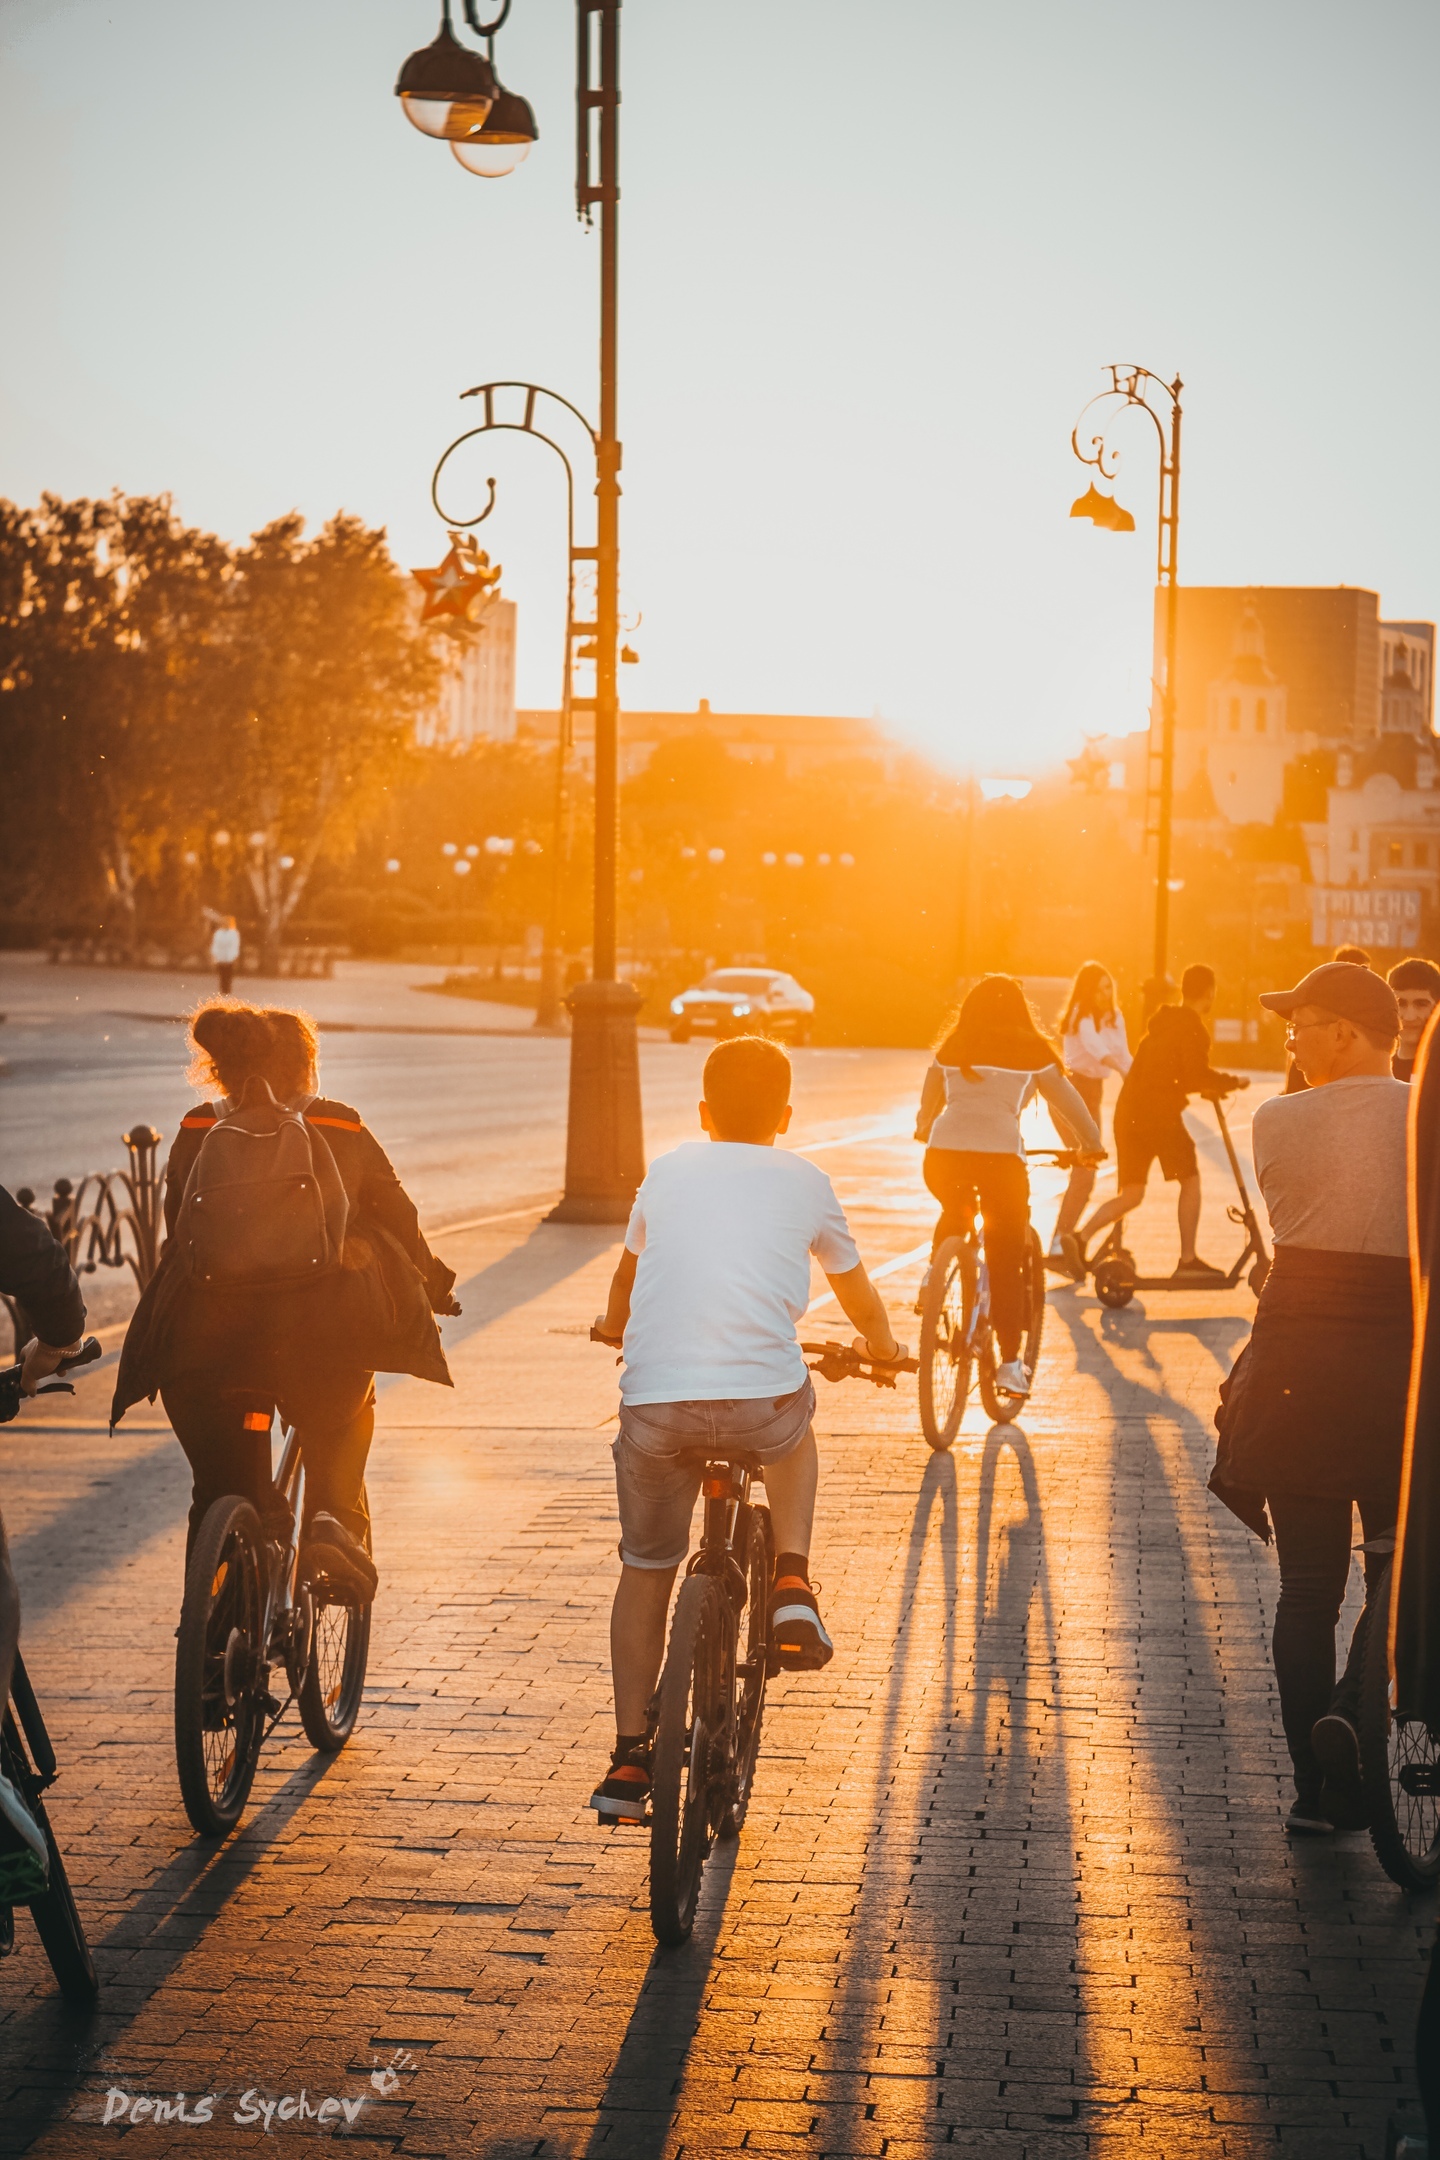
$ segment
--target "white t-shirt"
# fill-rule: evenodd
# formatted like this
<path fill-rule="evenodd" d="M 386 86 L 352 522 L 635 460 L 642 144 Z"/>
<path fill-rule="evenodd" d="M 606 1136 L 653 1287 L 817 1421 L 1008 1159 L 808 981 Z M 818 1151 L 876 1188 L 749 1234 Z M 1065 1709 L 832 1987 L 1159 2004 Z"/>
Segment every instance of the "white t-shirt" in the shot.
<path fill-rule="evenodd" d="M 1357 1076 L 1269 1099 L 1257 1108 L 1252 1119 L 1252 1156 L 1277 1246 L 1404 1256 L 1409 1250 L 1407 1204 L 1407 1084 L 1386 1076 Z"/>
<path fill-rule="evenodd" d="M 1088 1016 L 1081 1017 L 1074 1031 L 1065 1035 L 1062 1047 L 1067 1071 L 1089 1078 L 1105 1080 L 1117 1064 L 1122 1074 L 1128 1072 L 1132 1061 L 1123 1016 L 1117 1011 L 1103 1024 Z M 1113 1060 L 1115 1065 L 1106 1065 L 1105 1059 Z"/>
<path fill-rule="evenodd" d="M 635 1201 L 624 1244 L 639 1257 L 624 1345 L 621 1397 L 627 1404 L 778 1397 L 795 1391 L 807 1377 L 795 1327 L 809 1303 L 811 1255 L 831 1276 L 853 1270 L 860 1258 L 828 1175 L 802 1156 L 777 1147 L 707 1140 L 682 1144 L 653 1162 Z"/>
<path fill-rule="evenodd" d="M 216 928 L 211 941 L 211 958 L 217 964 L 233 964 L 239 959 L 241 940 L 238 928 L 222 926 Z"/>

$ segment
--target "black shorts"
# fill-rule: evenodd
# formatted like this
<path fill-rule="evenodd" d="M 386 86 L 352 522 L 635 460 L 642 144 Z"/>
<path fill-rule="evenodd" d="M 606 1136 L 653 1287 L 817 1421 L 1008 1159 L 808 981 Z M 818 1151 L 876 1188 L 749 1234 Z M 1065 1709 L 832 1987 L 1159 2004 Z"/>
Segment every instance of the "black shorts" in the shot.
<path fill-rule="evenodd" d="M 1178 1112 L 1170 1119 L 1140 1120 L 1124 1117 L 1117 1106 L 1115 1133 L 1118 1188 L 1146 1185 L 1151 1163 L 1158 1158 L 1164 1180 L 1180 1182 L 1198 1173 L 1195 1143 Z"/>

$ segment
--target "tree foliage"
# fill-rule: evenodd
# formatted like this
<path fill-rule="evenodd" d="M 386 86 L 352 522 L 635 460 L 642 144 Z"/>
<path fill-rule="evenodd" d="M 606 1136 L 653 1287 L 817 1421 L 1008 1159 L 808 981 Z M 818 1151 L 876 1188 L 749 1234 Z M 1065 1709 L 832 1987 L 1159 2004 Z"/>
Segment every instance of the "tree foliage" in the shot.
<path fill-rule="evenodd" d="M 263 938 L 273 943 L 301 898 L 319 857 L 341 858 L 405 749 L 437 669 L 380 532 L 340 513 L 311 541 L 295 513 L 273 522 L 241 549 L 183 523 L 169 498 L 115 496 L 67 501 L 47 493 L 33 509 L 0 501 L 0 764 L 9 801 L 29 806 L 0 853 L 0 909 L 46 929 L 84 925 L 132 946 L 139 932 L 139 899 L 226 834 L 252 885 Z"/>

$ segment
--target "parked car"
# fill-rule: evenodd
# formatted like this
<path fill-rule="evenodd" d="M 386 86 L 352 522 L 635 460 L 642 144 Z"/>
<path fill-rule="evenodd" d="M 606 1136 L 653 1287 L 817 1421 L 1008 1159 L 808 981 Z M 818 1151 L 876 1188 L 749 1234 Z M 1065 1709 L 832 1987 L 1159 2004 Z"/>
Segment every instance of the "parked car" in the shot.
<path fill-rule="evenodd" d="M 750 968 L 724 968 L 710 971 L 697 986 L 671 1000 L 670 1039 L 682 1043 L 698 1030 L 712 1030 L 719 1037 L 755 1032 L 785 1033 L 798 1045 L 809 1041 L 813 1023 L 814 999 L 793 977 L 778 970 Z"/>

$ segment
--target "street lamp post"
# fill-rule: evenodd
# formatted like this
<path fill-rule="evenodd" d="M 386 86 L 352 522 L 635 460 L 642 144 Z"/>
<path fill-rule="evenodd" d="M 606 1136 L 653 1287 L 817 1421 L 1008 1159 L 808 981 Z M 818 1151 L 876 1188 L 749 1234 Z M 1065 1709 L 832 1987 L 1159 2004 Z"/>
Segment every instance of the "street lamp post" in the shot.
<path fill-rule="evenodd" d="M 1072 449 L 1079 460 L 1113 481 L 1119 454 L 1109 450 L 1102 430 L 1090 436 L 1088 450 L 1081 447 L 1080 432 L 1093 408 L 1113 400 L 1143 409 L 1154 422 L 1159 446 L 1159 500 L 1157 546 L 1157 582 L 1165 592 L 1165 643 L 1163 680 L 1159 683 L 1160 736 L 1158 758 L 1151 729 L 1150 772 L 1158 762 L 1158 777 L 1147 790 L 1147 802 L 1155 800 L 1155 824 L 1145 834 L 1158 842 L 1152 1002 L 1160 1002 L 1167 979 L 1172 858 L 1178 635 L 1178 556 L 1182 380 L 1177 376 L 1171 384 L 1143 366 L 1110 365 L 1111 386 L 1089 401 L 1072 431 Z M 1135 531 L 1133 516 L 1092 484 L 1072 506 L 1070 516 L 1088 518 L 1104 530 Z"/>
<path fill-rule="evenodd" d="M 588 555 L 596 564 L 595 622 L 582 627 L 594 644 L 594 895 L 592 977 L 567 995 L 572 1025 L 565 1194 L 550 1218 L 561 1221 L 624 1222 L 645 1169 L 636 1020 L 642 997 L 616 976 L 618 837 L 619 484 L 621 449 L 617 431 L 619 127 L 619 0 L 577 0 L 577 211 L 588 224 L 597 206 L 600 214 L 600 427 L 589 432 L 596 464 L 596 536 L 594 549 L 575 549 L 571 532 L 571 562 Z M 445 38 L 467 59 L 478 59 L 452 40 L 447 1 L 436 44 L 407 61 L 397 88 L 409 117 L 427 134 L 444 137 L 465 167 L 488 178 L 513 167 L 507 145 L 523 154 L 538 133 L 526 103 L 454 62 Z M 511 0 L 490 25 L 477 21 L 476 0 L 463 0 L 466 21 L 486 41 L 493 80 L 493 33 L 502 26 Z M 522 428 L 531 433 L 534 396 L 555 396 L 531 385 L 517 385 L 532 393 Z M 567 627 L 567 693 L 575 632 L 572 606 Z M 485 146 L 499 123 L 500 140 L 489 154 Z M 566 712 L 562 707 L 562 759 Z"/>

